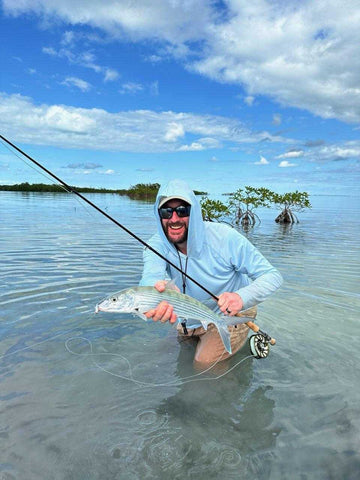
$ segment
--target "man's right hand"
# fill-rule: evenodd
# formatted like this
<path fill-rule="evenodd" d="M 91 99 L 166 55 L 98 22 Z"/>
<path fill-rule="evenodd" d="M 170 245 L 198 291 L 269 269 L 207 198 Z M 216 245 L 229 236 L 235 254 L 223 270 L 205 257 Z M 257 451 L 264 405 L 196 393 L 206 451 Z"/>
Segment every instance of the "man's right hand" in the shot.
<path fill-rule="evenodd" d="M 156 308 L 152 309 L 145 313 L 146 318 L 151 318 L 155 321 L 160 321 L 164 324 L 167 320 L 173 325 L 177 320 L 177 316 L 174 312 L 174 307 L 165 301 L 161 301 Z M 159 280 L 154 286 L 159 292 L 163 292 L 165 289 L 168 282 L 164 280 Z M 175 290 L 178 290 L 177 286 Z"/>

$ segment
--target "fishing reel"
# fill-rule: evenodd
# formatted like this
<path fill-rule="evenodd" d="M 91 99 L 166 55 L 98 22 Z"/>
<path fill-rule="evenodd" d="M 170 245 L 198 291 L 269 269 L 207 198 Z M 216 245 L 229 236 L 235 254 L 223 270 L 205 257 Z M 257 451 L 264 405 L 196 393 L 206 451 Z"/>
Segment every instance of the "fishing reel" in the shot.
<path fill-rule="evenodd" d="M 265 358 L 269 355 L 270 350 L 270 346 L 269 342 L 270 338 L 267 334 L 260 333 L 256 333 L 258 334 L 253 335 L 249 338 L 249 342 L 251 354 L 256 358 L 258 359 Z"/>

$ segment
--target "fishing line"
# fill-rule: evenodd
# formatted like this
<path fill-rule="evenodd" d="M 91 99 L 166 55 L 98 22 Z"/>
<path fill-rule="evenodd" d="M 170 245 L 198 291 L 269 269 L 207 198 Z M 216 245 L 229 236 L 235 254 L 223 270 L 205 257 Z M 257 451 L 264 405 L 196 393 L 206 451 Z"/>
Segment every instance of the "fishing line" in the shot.
<path fill-rule="evenodd" d="M 167 263 L 180 272 L 182 276 L 187 278 L 208 294 L 208 295 L 218 302 L 219 298 L 187 273 L 185 272 L 146 242 L 99 207 L 61 179 L 56 175 L 14 144 L 0 134 L 0 138 L 10 146 L 32 162 L 66 188 L 66 190 L 76 195 L 123 230 Z M 275 344 L 275 340 L 270 337 L 267 333 L 261 331 L 259 327 L 252 322 L 245 322 L 253 331 L 258 332 L 263 336 L 266 342 L 273 344 Z"/>
<path fill-rule="evenodd" d="M 47 342 L 52 340 L 56 338 L 67 334 L 79 328 L 82 325 L 77 325 L 77 326 L 65 332 L 59 333 L 47 339 L 40 341 L 28 346 L 6 354 L 4 354 L 0 356 L 0 360 L 16 354 L 33 348 L 39 345 Z"/>
<path fill-rule="evenodd" d="M 99 353 L 93 353 L 93 346 L 91 341 L 85 337 L 72 337 L 66 340 L 65 345 L 66 350 L 71 354 L 78 356 L 90 357 L 99 356 L 103 356 L 118 357 L 125 361 L 128 366 L 129 372 L 129 376 L 127 377 L 110 371 L 100 365 L 94 360 L 92 359 L 93 364 L 102 371 L 108 374 L 124 380 L 132 382 L 139 386 L 146 387 L 164 387 L 181 386 L 187 383 L 201 381 L 212 381 L 220 379 L 229 373 L 246 360 L 252 358 L 254 358 L 253 355 L 246 356 L 222 374 L 212 377 L 202 378 L 198 378 L 213 369 L 221 360 L 224 353 L 210 366 L 206 369 L 196 374 L 185 377 L 180 381 L 176 380 L 164 383 L 154 383 L 141 381 L 134 378 L 133 377 L 131 364 L 127 358 L 120 354 L 107 352 Z M 84 341 L 89 345 L 90 353 L 78 353 L 72 350 L 69 346 L 69 342 L 74 341 L 75 340 L 80 340 Z"/>

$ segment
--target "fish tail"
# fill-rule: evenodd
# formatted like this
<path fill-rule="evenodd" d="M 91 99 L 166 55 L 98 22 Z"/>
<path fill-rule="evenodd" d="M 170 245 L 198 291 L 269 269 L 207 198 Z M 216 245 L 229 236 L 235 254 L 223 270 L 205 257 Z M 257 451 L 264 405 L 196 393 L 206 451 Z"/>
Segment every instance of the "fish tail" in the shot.
<path fill-rule="evenodd" d="M 217 324 L 218 331 L 223 343 L 225 348 L 228 352 L 230 355 L 232 352 L 230 338 L 230 333 L 226 325 L 227 324 L 219 324 L 218 326 Z"/>

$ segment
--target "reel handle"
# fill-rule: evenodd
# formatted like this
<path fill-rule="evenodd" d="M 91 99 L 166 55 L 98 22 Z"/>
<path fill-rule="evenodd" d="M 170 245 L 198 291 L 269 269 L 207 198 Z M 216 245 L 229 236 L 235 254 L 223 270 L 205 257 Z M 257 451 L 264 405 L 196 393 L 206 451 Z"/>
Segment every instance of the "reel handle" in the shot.
<path fill-rule="evenodd" d="M 247 322 L 246 321 L 246 325 L 252 330 L 256 333 L 260 331 L 260 327 L 256 325 L 256 324 L 251 321 Z M 271 345 L 275 345 L 276 344 L 276 340 L 273 338 L 271 338 L 269 342 Z"/>

